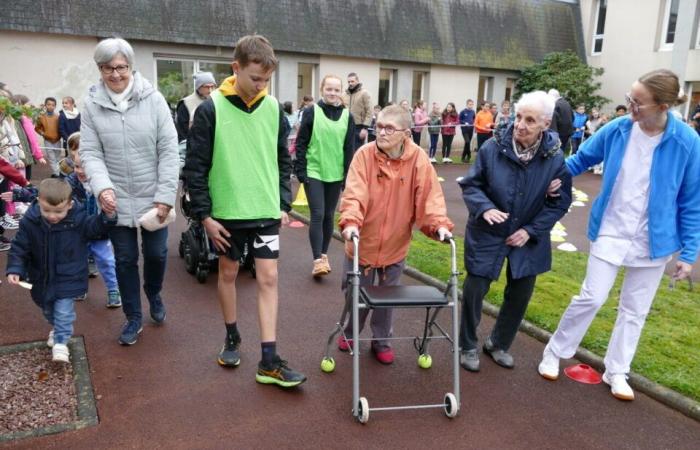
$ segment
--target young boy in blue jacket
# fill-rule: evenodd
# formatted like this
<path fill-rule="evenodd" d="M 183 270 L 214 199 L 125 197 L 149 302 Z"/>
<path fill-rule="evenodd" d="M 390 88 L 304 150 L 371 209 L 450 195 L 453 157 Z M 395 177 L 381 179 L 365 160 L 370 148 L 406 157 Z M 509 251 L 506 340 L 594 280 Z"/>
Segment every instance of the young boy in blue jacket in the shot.
<path fill-rule="evenodd" d="M 571 153 L 572 155 L 576 153 L 581 144 L 583 139 L 586 126 L 586 122 L 588 121 L 588 117 L 585 111 L 585 107 L 583 104 L 579 104 L 575 110 L 573 122 L 574 132 L 571 138 Z"/>
<path fill-rule="evenodd" d="M 87 242 L 107 233 L 110 227 L 116 224 L 116 215 L 108 217 L 103 214 L 89 216 L 82 205 L 72 200 L 72 188 L 65 180 L 53 178 L 42 180 L 38 190 L 38 197 L 23 217 L 9 253 L 6 273 L 9 284 L 18 285 L 22 279 L 31 284 L 31 295 L 33 300 L 41 309 L 52 328 L 46 344 L 52 348 L 53 361 L 69 363 L 69 352 L 67 344 L 72 334 L 75 317 L 73 300 L 86 292 L 88 283 L 87 262 Z"/>

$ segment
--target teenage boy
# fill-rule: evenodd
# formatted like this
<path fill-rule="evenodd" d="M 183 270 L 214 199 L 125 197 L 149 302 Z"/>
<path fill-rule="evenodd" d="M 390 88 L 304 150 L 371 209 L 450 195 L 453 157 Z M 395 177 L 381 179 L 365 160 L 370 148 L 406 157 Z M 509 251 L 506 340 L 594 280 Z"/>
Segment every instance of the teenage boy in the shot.
<path fill-rule="evenodd" d="M 268 39 L 258 35 L 248 35 L 236 42 L 232 67 L 234 75 L 226 79 L 196 111 L 190 132 L 185 169 L 193 216 L 201 221 L 219 254 L 218 295 L 226 327 L 226 340 L 218 356 L 218 363 L 226 368 L 240 365 L 240 336 L 237 326 L 237 297 L 235 285 L 239 268 L 239 261 L 246 242 L 255 259 L 258 291 L 257 296 L 262 353 L 256 376 L 256 382 L 293 388 L 307 380 L 304 375 L 289 368 L 276 352 L 276 331 L 278 304 L 277 260 L 279 256 L 279 227 L 288 223 L 287 212 L 291 209 L 290 160 L 286 144 L 287 134 L 284 115 L 278 101 L 267 93 L 267 85 L 278 63 Z"/>
<path fill-rule="evenodd" d="M 59 131 L 59 115 L 55 113 L 56 105 L 56 99 L 52 97 L 47 97 L 44 102 L 45 108 L 45 113 L 40 115 L 36 124 L 35 131 L 44 138 L 45 150 L 44 152 L 52 170 L 52 177 L 59 177 L 59 167 L 58 162 L 64 156 L 64 151 L 61 145 L 61 137 Z"/>

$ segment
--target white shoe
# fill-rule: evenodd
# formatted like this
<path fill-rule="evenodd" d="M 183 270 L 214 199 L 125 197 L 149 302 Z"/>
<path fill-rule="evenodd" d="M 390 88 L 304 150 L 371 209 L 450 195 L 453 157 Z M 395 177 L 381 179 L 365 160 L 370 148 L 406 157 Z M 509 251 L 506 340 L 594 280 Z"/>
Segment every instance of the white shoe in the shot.
<path fill-rule="evenodd" d="M 53 348 L 54 346 L 54 330 L 52 329 L 49 334 L 47 339 L 46 343 L 49 348 Z"/>
<path fill-rule="evenodd" d="M 9 230 L 13 230 L 18 229 L 19 225 L 17 221 L 16 221 L 11 217 L 7 214 L 6 214 L 1 218 L 0 219 L 0 225 L 4 228 Z"/>
<path fill-rule="evenodd" d="M 450 158 L 446 157 L 442 159 L 442 162 L 445 163 L 451 163 L 453 162 Z"/>
<path fill-rule="evenodd" d="M 634 400 L 634 392 L 627 382 L 627 376 L 624 374 L 610 374 L 606 371 L 602 376 L 602 380 L 611 387 L 611 394 L 618 399 L 623 400 L 630 401 Z"/>
<path fill-rule="evenodd" d="M 54 362 L 69 363 L 69 355 L 70 355 L 68 347 L 64 344 L 60 344 L 56 343 L 53 347 L 52 352 L 52 359 Z"/>
<path fill-rule="evenodd" d="M 545 379 L 553 381 L 558 379 L 559 373 L 559 364 L 560 360 L 551 350 L 547 345 L 544 350 L 542 360 L 539 365 L 538 370 L 539 374 Z"/>
<path fill-rule="evenodd" d="M 429 159 L 431 163 L 435 163 L 437 162 L 436 158 L 433 157 L 429 158 Z"/>

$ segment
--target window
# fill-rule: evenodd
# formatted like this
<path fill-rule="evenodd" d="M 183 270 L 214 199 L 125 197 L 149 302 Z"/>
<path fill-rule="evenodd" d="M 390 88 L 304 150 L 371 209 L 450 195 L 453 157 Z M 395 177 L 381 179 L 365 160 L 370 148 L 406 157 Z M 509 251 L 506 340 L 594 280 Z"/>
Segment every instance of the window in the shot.
<path fill-rule="evenodd" d="M 661 40 L 659 50 L 672 50 L 675 38 L 676 28 L 678 16 L 679 4 L 680 0 L 666 0 L 666 2 Z"/>
<path fill-rule="evenodd" d="M 386 106 L 390 102 L 395 102 L 395 70 L 391 69 L 380 69 L 379 85 L 378 100 L 378 104 L 382 107 Z"/>
<path fill-rule="evenodd" d="M 309 63 L 298 63 L 297 92 L 297 105 L 303 105 L 303 96 L 308 96 L 315 97 L 315 94 L 319 92 L 320 86 L 316 86 L 320 81 L 316 79 L 317 65 Z"/>
<path fill-rule="evenodd" d="M 174 109 L 179 100 L 193 92 L 194 88 L 194 81 L 193 74 L 198 72 L 205 71 L 212 72 L 218 86 L 228 77 L 232 75 L 231 61 L 211 61 L 173 57 L 155 57 L 156 74 L 156 86 L 166 99 L 170 106 Z M 272 93 L 272 79 L 269 89 Z"/>
<path fill-rule="evenodd" d="M 424 100 L 427 96 L 425 90 L 426 82 L 428 73 L 424 72 L 414 72 L 413 74 L 412 93 L 411 106 L 415 105 L 419 100 Z"/>
<path fill-rule="evenodd" d="M 477 99 L 479 102 L 484 101 L 491 101 L 493 94 L 493 77 L 484 76 L 480 76 L 479 83 Z"/>
<path fill-rule="evenodd" d="M 511 101 L 514 90 L 516 79 L 508 78 L 506 80 L 506 84 L 504 100 Z"/>
<path fill-rule="evenodd" d="M 607 4 L 607 0 L 598 0 L 598 4 L 596 10 L 595 28 L 594 29 L 592 49 L 591 54 L 594 55 L 600 54 L 602 52 L 603 44 L 604 31 L 606 16 Z"/>

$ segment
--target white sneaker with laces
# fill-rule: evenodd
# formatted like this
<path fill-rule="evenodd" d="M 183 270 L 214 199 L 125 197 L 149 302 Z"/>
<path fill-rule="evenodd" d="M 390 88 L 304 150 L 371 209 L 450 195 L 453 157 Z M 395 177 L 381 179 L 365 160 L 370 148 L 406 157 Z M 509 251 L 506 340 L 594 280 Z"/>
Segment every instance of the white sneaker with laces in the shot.
<path fill-rule="evenodd" d="M 611 387 L 611 394 L 618 399 L 623 400 L 630 401 L 634 400 L 634 392 L 627 382 L 627 376 L 624 374 L 610 374 L 606 371 L 603 375 L 602 380 Z"/>
<path fill-rule="evenodd" d="M 53 348 L 54 346 L 54 330 L 52 329 L 49 334 L 47 339 L 46 343 L 49 348 Z"/>
<path fill-rule="evenodd" d="M 448 157 L 444 158 L 442 160 L 443 163 L 452 163 L 453 161 Z"/>
<path fill-rule="evenodd" d="M 430 157 L 432 158 L 429 158 L 430 162 L 432 163 L 436 163 L 437 161 L 434 157 Z"/>
<path fill-rule="evenodd" d="M 9 230 L 13 230 L 18 229 L 19 225 L 17 221 L 16 221 L 11 217 L 7 214 L 5 214 L 0 220 L 0 225 L 4 228 Z"/>
<path fill-rule="evenodd" d="M 547 345 L 544 350 L 542 360 L 538 367 L 538 371 L 541 376 L 546 379 L 553 381 L 558 379 L 559 371 L 559 364 L 560 360 L 551 350 Z"/>
<path fill-rule="evenodd" d="M 53 347 L 52 352 L 52 359 L 54 362 L 69 363 L 69 355 L 70 355 L 68 347 L 64 344 L 60 344 L 56 343 Z"/>

